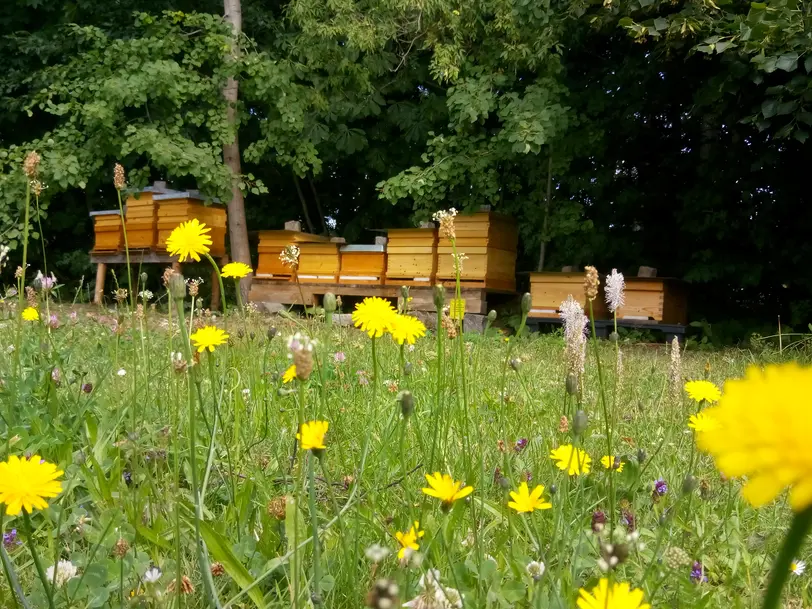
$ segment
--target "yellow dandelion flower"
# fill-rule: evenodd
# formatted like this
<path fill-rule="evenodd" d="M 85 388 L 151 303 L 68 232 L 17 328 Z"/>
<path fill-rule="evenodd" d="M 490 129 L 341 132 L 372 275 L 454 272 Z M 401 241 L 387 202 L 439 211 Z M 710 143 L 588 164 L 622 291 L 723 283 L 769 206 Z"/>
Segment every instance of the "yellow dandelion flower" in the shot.
<path fill-rule="evenodd" d="M 241 279 L 249 275 L 253 272 L 252 268 L 247 264 L 240 262 L 232 262 L 223 266 L 221 270 L 222 277 L 226 278 Z"/>
<path fill-rule="evenodd" d="M 389 330 L 394 340 L 400 345 L 406 343 L 410 345 L 415 344 L 416 339 L 425 336 L 426 328 L 422 321 L 412 316 L 396 314 L 391 322 Z"/>
<path fill-rule="evenodd" d="M 420 526 L 419 521 L 415 521 L 410 530 L 404 533 L 399 531 L 394 534 L 401 547 L 398 553 L 398 558 L 403 559 L 408 549 L 415 551 L 419 550 L 419 544 L 416 542 L 425 535 L 424 531 L 420 530 Z"/>
<path fill-rule="evenodd" d="M 198 330 L 189 337 L 199 353 L 207 349 L 212 353 L 216 347 L 226 343 L 229 336 L 221 329 L 214 326 L 207 326 Z"/>
<path fill-rule="evenodd" d="M 625 463 L 624 461 L 618 459 L 616 463 L 617 457 L 613 456 L 605 456 L 601 458 L 601 463 L 607 470 L 611 469 L 618 473 L 622 473 Z"/>
<path fill-rule="evenodd" d="M 591 459 L 583 449 L 576 448 L 570 444 L 566 444 L 552 450 L 549 457 L 556 462 L 556 466 L 563 471 L 567 471 L 569 476 L 585 474 L 589 474 L 591 467 Z"/>
<path fill-rule="evenodd" d="M 356 306 L 356 310 L 352 313 L 352 319 L 355 326 L 367 333 L 370 338 L 377 338 L 388 332 L 397 313 L 389 301 L 378 297 L 368 297 Z"/>
<path fill-rule="evenodd" d="M 212 230 L 196 219 L 193 219 L 182 223 L 172 231 L 166 242 L 166 248 L 170 255 L 175 256 L 179 256 L 179 262 L 184 262 L 190 258 L 195 261 L 200 261 L 200 256 L 208 253 L 212 242 L 210 236 L 206 234 Z"/>
<path fill-rule="evenodd" d="M 721 391 L 714 383 L 703 380 L 694 380 L 685 383 L 684 388 L 687 393 L 689 398 L 697 402 L 707 401 L 709 403 L 714 403 L 718 401 L 721 395 Z"/>
<path fill-rule="evenodd" d="M 796 362 L 780 365 L 771 365 L 764 368 L 750 367 L 742 379 L 730 380 L 725 383 L 725 390 L 717 405 L 704 411 L 717 422 L 717 427 L 696 435 L 697 447 L 713 456 L 717 468 L 729 477 L 747 477 L 748 481 L 742 491 L 744 498 L 754 506 L 759 507 L 773 500 L 786 488 L 790 489 L 790 505 L 797 513 L 812 505 L 812 452 L 808 450 L 809 440 L 812 435 L 812 411 L 808 406 L 809 396 L 812 392 L 812 367 L 801 367 Z"/>
<path fill-rule="evenodd" d="M 429 496 L 437 498 L 441 500 L 445 509 L 450 508 L 454 501 L 466 497 L 472 493 L 474 489 L 470 486 L 464 486 L 463 481 L 454 481 L 450 475 L 436 472 L 432 475 L 428 474 L 425 475 L 429 486 L 422 489 L 423 493 Z"/>
<path fill-rule="evenodd" d="M 579 597 L 577 601 L 577 609 L 650 609 L 650 604 L 644 602 L 644 592 L 639 589 L 632 589 L 630 584 L 626 582 L 616 582 L 610 585 L 608 578 L 602 578 L 597 585 L 589 592 L 583 588 L 579 590 Z"/>
<path fill-rule="evenodd" d="M 10 455 L 7 461 L 0 463 L 0 503 L 6 504 L 6 514 L 12 516 L 20 514 L 22 509 L 29 513 L 36 509 L 45 509 L 48 505 L 45 499 L 56 497 L 62 490 L 61 482 L 56 479 L 63 474 L 63 470 L 58 470 L 56 465 L 44 461 L 37 455 L 22 459 L 15 455 Z"/>
<path fill-rule="evenodd" d="M 537 485 L 531 493 L 526 482 L 522 482 L 517 491 L 511 491 L 510 494 L 512 501 L 508 502 L 508 506 L 520 513 L 530 513 L 536 510 L 550 509 L 553 505 L 542 498 L 545 487 L 542 485 Z"/>
<path fill-rule="evenodd" d="M 22 311 L 21 315 L 23 320 L 28 321 L 37 321 L 40 317 L 38 312 L 36 308 L 32 307 L 27 307 Z"/>
<path fill-rule="evenodd" d="M 312 421 L 302 424 L 302 431 L 295 436 L 300 443 L 301 450 L 320 450 L 325 449 L 324 438 L 328 430 L 329 424 L 327 421 Z"/>
<path fill-rule="evenodd" d="M 296 377 L 297 373 L 295 364 L 291 364 L 288 368 L 284 373 L 282 377 L 282 381 L 286 384 L 293 381 Z"/>
<path fill-rule="evenodd" d="M 689 417 L 688 427 L 695 430 L 697 434 L 718 428 L 718 424 L 716 420 L 703 411 Z"/>

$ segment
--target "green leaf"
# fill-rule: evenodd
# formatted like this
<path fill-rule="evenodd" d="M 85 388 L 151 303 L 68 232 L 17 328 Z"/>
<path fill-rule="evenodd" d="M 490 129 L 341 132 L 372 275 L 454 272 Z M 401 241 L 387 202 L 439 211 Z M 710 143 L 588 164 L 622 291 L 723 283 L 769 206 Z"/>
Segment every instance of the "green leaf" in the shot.
<path fill-rule="evenodd" d="M 778 100 L 770 99 L 763 102 L 761 107 L 762 113 L 765 118 L 770 118 L 776 115 L 779 104 Z"/>
<path fill-rule="evenodd" d="M 808 73 L 812 72 L 812 55 L 811 55 L 805 59 L 804 64 L 804 68 L 807 73 Z"/>
<path fill-rule="evenodd" d="M 787 72 L 794 71 L 797 67 L 798 58 L 799 58 L 798 54 L 793 52 L 781 55 L 778 59 L 776 63 L 777 68 Z"/>
<path fill-rule="evenodd" d="M 138 535 L 154 545 L 167 550 L 171 550 L 172 546 L 168 541 L 148 527 L 138 524 L 135 527 Z"/>
<path fill-rule="evenodd" d="M 226 540 L 205 521 L 199 523 L 201 535 L 210 553 L 215 560 L 221 563 L 229 575 L 242 590 L 254 583 L 254 579 L 243 564 L 236 558 Z M 247 594 L 259 609 L 265 607 L 263 596 L 259 587 L 253 587 Z"/>

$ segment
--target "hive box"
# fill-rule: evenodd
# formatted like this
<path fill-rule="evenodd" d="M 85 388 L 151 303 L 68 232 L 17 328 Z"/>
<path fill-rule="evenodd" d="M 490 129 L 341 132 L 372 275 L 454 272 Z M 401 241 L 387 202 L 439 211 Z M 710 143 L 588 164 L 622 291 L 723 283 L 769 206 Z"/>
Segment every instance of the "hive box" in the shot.
<path fill-rule="evenodd" d="M 225 254 L 225 241 L 227 218 L 226 209 L 218 204 L 205 205 L 205 198 L 195 191 L 176 192 L 156 194 L 152 197 L 157 209 L 157 248 L 162 251 L 166 250 L 166 241 L 173 230 L 183 222 L 196 219 L 205 224 L 211 229 L 208 234 L 212 241 L 209 252 L 213 256 L 221 256 Z"/>
<path fill-rule="evenodd" d="M 289 245 L 295 245 L 300 246 L 303 242 L 324 243 L 329 242 L 329 238 L 299 231 L 287 230 L 271 230 L 267 231 L 260 231 L 259 235 L 257 277 L 262 277 L 280 279 L 292 279 L 292 269 L 282 263 L 279 256 L 285 247 Z"/>
<path fill-rule="evenodd" d="M 460 276 L 461 280 L 466 286 L 512 291 L 516 288 L 515 271 L 518 240 L 518 229 L 514 219 L 496 214 L 490 211 L 484 211 L 469 215 L 460 215 L 455 218 L 456 250 L 458 254 L 464 254 Z M 455 281 L 456 277 L 452 243 L 449 239 L 441 237 L 437 249 L 437 278 L 446 283 Z"/>
<path fill-rule="evenodd" d="M 340 244 L 333 242 L 306 242 L 297 244 L 300 250 L 298 273 L 298 278 L 301 283 L 337 283 L 340 270 Z"/>
<path fill-rule="evenodd" d="M 384 283 L 386 268 L 386 245 L 345 245 L 340 248 L 340 268 L 339 283 L 348 284 L 375 284 L 380 285 Z"/>
<path fill-rule="evenodd" d="M 386 284 L 421 286 L 429 286 L 434 284 L 437 270 L 437 250 L 438 236 L 436 228 L 416 228 L 412 229 L 388 229 L 388 236 L 385 279 Z"/>
<path fill-rule="evenodd" d="M 589 315 L 589 307 L 584 292 L 584 272 L 576 273 L 530 273 L 531 310 L 528 316 L 542 318 L 557 318 L 560 311 L 560 305 L 570 295 L 582 305 L 586 314 Z M 593 311 L 596 319 L 606 319 L 609 314 L 602 292 L 592 303 Z"/>
<path fill-rule="evenodd" d="M 640 320 L 651 320 L 668 324 L 687 324 L 687 297 L 684 285 L 680 280 L 668 278 L 654 278 L 632 277 L 625 279 L 626 286 L 624 307 L 619 308 L 617 314 L 619 319 Z"/>
<path fill-rule="evenodd" d="M 124 248 L 122 225 L 120 210 L 106 210 L 102 211 L 89 212 L 94 224 L 94 246 L 92 251 L 95 253 L 112 253 Z"/>

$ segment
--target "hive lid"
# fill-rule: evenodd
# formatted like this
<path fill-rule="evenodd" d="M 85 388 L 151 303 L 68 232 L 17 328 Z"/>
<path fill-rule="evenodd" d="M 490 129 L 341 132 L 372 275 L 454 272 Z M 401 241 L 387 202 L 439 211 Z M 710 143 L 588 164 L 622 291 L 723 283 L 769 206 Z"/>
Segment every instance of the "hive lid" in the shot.
<path fill-rule="evenodd" d="M 345 245 L 340 248 L 340 252 L 377 252 L 382 253 L 386 250 L 384 245 Z"/>
<path fill-rule="evenodd" d="M 119 210 L 102 210 L 98 211 L 92 211 L 88 213 L 90 217 L 100 216 L 113 215 L 121 215 Z"/>

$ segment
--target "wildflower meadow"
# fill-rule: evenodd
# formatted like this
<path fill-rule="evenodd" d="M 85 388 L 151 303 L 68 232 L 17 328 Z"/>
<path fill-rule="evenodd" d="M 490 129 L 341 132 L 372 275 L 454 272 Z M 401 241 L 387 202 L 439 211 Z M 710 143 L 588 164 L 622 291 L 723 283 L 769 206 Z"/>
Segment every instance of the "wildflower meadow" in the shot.
<path fill-rule="evenodd" d="M 643 609 L 650 607 L 807 607 L 810 601 L 804 540 L 812 523 L 811 369 L 776 350 L 691 352 L 677 342 L 656 346 L 596 338 L 590 313 L 601 281 L 607 282 L 606 302 L 613 313 L 623 306 L 623 276 L 587 267 L 584 277 L 587 311 L 573 297 L 562 303 L 563 331 L 536 335 L 525 330 L 529 298 L 522 299 L 522 321 L 516 333 L 501 329 L 493 312 L 483 333 L 469 333 L 447 311 L 454 289 L 434 288 L 438 331 L 431 331 L 411 313 L 408 287 L 396 303 L 371 296 L 348 308 L 330 294 L 323 310 L 267 316 L 235 296 L 218 313 L 201 307 L 184 276 L 169 268 L 154 286 L 128 267 L 136 290 L 118 290 L 113 308 L 71 304 L 47 281 L 32 282 L 25 260 L 2 276 L 7 283 L 0 321 L 0 414 L 3 444 L 0 478 L 2 579 L 0 606 L 36 609 L 112 607 L 187 608 L 354 607 L 433 609 L 488 607 Z M 195 220 L 175 228 L 167 244 L 172 254 L 214 265 L 205 224 Z M 220 269 L 221 282 L 237 282 L 253 269 L 234 262 Z M 453 244 L 453 213 L 437 217 Z M 334 323 L 334 313 L 351 313 L 351 326 Z M 287 264 L 297 264 L 293 249 L 282 252 Z"/>

